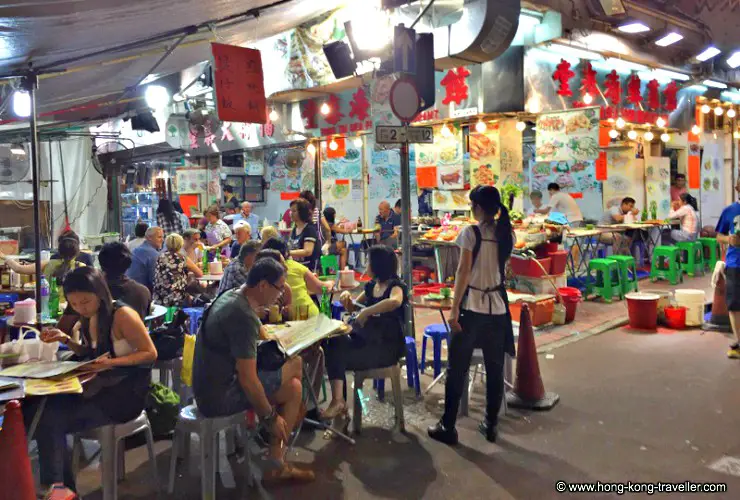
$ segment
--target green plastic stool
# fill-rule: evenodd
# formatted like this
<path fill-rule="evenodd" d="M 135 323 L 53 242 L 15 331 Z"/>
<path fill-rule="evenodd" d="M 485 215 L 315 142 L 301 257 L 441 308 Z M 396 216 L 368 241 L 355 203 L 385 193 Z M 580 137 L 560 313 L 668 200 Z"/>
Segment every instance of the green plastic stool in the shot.
<path fill-rule="evenodd" d="M 624 294 L 621 281 L 621 277 L 619 265 L 616 261 L 607 259 L 592 259 L 588 265 L 588 270 L 589 278 L 586 292 L 587 296 L 595 293 L 601 297 L 606 303 L 611 303 L 616 295 L 620 300 L 624 298 Z M 595 271 L 595 275 L 592 280 L 592 271 Z"/>
<path fill-rule="evenodd" d="M 676 243 L 676 247 L 679 249 L 681 265 L 681 270 L 691 277 L 693 277 L 698 273 L 704 273 L 704 258 L 703 247 L 701 243 L 697 241 L 692 241 L 690 242 L 680 242 Z M 683 257 L 685 251 L 686 255 L 686 258 Z"/>
<path fill-rule="evenodd" d="M 337 255 L 324 255 L 320 257 L 321 274 L 325 276 L 329 276 L 336 277 L 336 275 L 339 271 L 339 260 Z"/>
<path fill-rule="evenodd" d="M 622 289 L 622 290 L 625 295 L 631 291 L 638 291 L 638 285 L 636 264 L 635 259 L 631 256 L 614 255 L 606 257 L 608 260 L 612 260 L 618 263 L 619 267 Z M 630 279 L 630 273 L 632 273 L 632 277 Z"/>
<path fill-rule="evenodd" d="M 669 246 L 659 246 L 654 248 L 652 261 L 650 278 L 652 282 L 662 279 L 669 280 L 671 284 L 676 285 L 679 281 L 683 282 L 683 275 L 680 266 L 680 252 L 677 247 Z"/>
<path fill-rule="evenodd" d="M 698 238 L 698 242 L 702 244 L 704 258 L 706 266 L 709 272 L 713 272 L 716 264 L 719 259 L 719 246 L 717 240 L 714 238 L 708 238 Z"/>

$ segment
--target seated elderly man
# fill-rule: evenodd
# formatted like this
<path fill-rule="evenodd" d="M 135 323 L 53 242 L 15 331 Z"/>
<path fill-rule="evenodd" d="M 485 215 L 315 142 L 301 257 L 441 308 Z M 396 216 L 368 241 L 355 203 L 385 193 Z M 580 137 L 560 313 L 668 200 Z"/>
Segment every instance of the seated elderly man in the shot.
<path fill-rule="evenodd" d="M 264 474 L 263 483 L 311 481 L 315 478 L 312 471 L 299 469 L 285 462 L 289 437 L 302 418 L 302 366 L 300 357 L 287 360 L 278 370 L 258 366 L 257 342 L 260 337 L 261 323 L 259 319 L 260 311 L 268 308 L 277 301 L 285 285 L 285 268 L 273 259 L 263 259 L 254 264 L 248 275 L 247 283 L 238 289 L 230 290 L 217 298 L 206 312 L 201 330 L 197 336 L 193 366 L 193 389 L 198 409 L 208 418 L 232 415 L 253 409 L 271 435 L 269 458 L 278 467 Z"/>
<path fill-rule="evenodd" d="M 630 197 L 625 197 L 621 202 L 619 206 L 614 206 L 608 209 L 603 215 L 599 222 L 600 225 L 607 225 L 620 224 L 625 222 L 627 215 L 631 219 L 640 213 L 639 209 L 635 208 L 635 200 Z M 624 233 L 605 233 L 599 236 L 599 240 L 601 243 L 614 245 L 614 254 L 630 254 L 630 248 L 635 231 L 628 231 Z"/>
<path fill-rule="evenodd" d="M 240 249 L 239 253 L 231 261 L 224 270 L 222 278 L 219 285 L 218 295 L 226 291 L 243 285 L 247 280 L 247 275 L 254 263 L 257 255 L 261 248 L 260 242 L 256 241 L 247 241 Z"/>
<path fill-rule="evenodd" d="M 126 274 L 130 278 L 148 288 L 151 293 L 153 290 L 154 278 L 157 260 L 164 242 L 164 233 L 162 228 L 154 226 L 148 229 L 145 235 L 146 241 L 138 247 L 132 253 L 132 263 Z"/>
<path fill-rule="evenodd" d="M 241 221 L 234 224 L 234 233 L 237 240 L 233 243 L 232 243 L 230 252 L 231 258 L 235 258 L 239 253 L 240 248 L 248 241 L 254 238 L 251 238 L 252 230 L 250 224 L 246 222 Z"/>

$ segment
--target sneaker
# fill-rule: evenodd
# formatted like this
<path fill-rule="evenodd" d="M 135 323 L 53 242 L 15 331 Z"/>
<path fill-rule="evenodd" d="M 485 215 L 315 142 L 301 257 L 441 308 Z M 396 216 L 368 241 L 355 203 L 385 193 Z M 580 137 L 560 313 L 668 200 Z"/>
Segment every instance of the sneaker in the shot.
<path fill-rule="evenodd" d="M 480 433 L 484 436 L 486 440 L 492 443 L 496 443 L 498 433 L 496 425 L 492 425 L 486 421 L 482 421 L 479 425 L 478 429 Z"/>
<path fill-rule="evenodd" d="M 731 359 L 740 359 L 740 345 L 736 343 L 736 344 L 731 345 L 727 353 L 727 357 Z"/>
<path fill-rule="evenodd" d="M 458 444 L 458 434 L 455 428 L 449 429 L 445 428 L 441 421 L 436 424 L 428 428 L 427 432 L 430 438 L 438 441 L 448 445 L 454 445 Z"/>

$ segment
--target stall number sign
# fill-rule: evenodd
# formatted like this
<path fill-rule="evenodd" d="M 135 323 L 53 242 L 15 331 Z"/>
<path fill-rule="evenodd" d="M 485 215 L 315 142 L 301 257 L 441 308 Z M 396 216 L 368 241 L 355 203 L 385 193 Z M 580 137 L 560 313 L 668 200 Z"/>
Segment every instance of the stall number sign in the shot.
<path fill-rule="evenodd" d="M 379 126 L 376 127 L 376 142 L 380 144 L 415 143 L 422 143 L 429 144 L 433 143 L 433 127 L 416 127 L 394 126 Z"/>

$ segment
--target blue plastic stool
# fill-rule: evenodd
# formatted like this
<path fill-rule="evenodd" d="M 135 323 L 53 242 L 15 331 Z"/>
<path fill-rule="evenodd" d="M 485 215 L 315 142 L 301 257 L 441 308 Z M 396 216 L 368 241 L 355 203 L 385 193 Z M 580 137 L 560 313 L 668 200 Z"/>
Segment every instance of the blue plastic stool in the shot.
<path fill-rule="evenodd" d="M 414 387 L 417 397 L 421 396 L 420 378 L 420 374 L 419 370 L 415 339 L 412 337 L 405 337 L 406 353 L 406 359 L 407 377 L 408 387 Z"/>
<path fill-rule="evenodd" d="M 340 301 L 334 301 L 333 303 L 332 301 L 331 313 L 332 319 L 339 320 L 343 319 L 342 318 L 342 314 L 343 314 L 345 310 L 343 306 Z"/>
<path fill-rule="evenodd" d="M 190 327 L 189 325 L 190 334 L 193 335 L 197 333 L 199 323 L 205 309 L 201 307 L 191 307 L 189 308 L 184 308 L 183 311 L 189 316 L 190 320 Z"/>
<path fill-rule="evenodd" d="M 449 332 L 444 324 L 432 324 L 425 328 L 422 341 L 422 347 L 420 371 L 423 372 L 426 366 L 426 352 L 427 340 L 428 338 L 432 339 L 433 345 L 433 356 L 434 378 L 438 377 L 441 372 L 441 352 L 442 340 L 449 342 Z"/>

